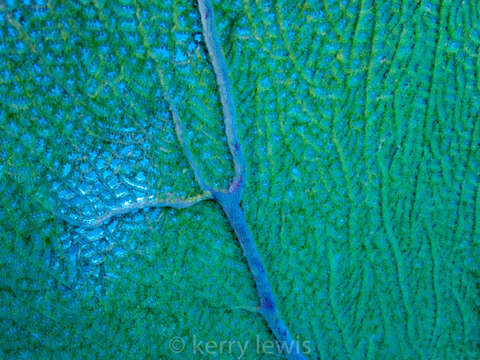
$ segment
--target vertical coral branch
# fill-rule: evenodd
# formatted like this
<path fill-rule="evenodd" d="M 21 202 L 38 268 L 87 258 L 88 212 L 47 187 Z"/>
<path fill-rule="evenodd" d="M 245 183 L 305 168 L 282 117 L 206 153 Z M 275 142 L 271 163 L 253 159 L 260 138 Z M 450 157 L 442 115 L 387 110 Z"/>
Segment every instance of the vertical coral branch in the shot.
<path fill-rule="evenodd" d="M 222 207 L 241 245 L 250 270 L 254 278 L 260 303 L 260 312 L 271 330 L 281 345 L 287 360 L 302 360 L 306 359 L 299 348 L 299 344 L 293 340 L 285 324 L 281 319 L 275 303 L 273 294 L 264 265 L 256 248 L 255 242 L 246 222 L 240 203 L 246 181 L 246 166 L 238 137 L 236 125 L 235 108 L 225 60 L 216 31 L 213 9 L 209 0 L 198 0 L 198 4 L 203 28 L 203 35 L 216 76 L 223 109 L 225 129 L 230 151 L 233 158 L 235 170 L 235 177 L 227 191 L 213 191 L 213 197 Z"/>
<path fill-rule="evenodd" d="M 208 0 L 199 0 L 198 3 L 203 29 L 203 35 L 215 74 L 223 110 L 225 130 L 230 151 L 234 160 L 235 176 L 229 190 L 237 192 L 240 198 L 246 182 L 246 167 L 237 132 L 235 108 L 226 64 L 216 29 L 212 5 Z"/>

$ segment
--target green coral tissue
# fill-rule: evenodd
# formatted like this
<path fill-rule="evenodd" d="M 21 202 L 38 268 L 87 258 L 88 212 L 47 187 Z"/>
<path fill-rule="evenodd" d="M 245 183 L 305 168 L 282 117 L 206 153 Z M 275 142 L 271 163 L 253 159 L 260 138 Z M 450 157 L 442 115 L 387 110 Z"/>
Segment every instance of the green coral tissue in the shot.
<path fill-rule="evenodd" d="M 480 359 L 480 3 L 475 0 L 302 0 L 197 0 L 0 0 L 0 359 L 312 359 Z"/>

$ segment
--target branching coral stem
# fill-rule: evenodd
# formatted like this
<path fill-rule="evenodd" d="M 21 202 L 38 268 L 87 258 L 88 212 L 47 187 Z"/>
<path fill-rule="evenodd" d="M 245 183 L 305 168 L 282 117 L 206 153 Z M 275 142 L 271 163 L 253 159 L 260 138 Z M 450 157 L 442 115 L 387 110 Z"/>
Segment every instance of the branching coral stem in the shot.
<path fill-rule="evenodd" d="M 271 330 L 277 339 L 286 349 L 284 353 L 288 360 L 299 360 L 306 359 L 298 345 L 292 338 L 285 324 L 281 319 L 275 303 L 273 294 L 264 265 L 258 252 L 252 235 L 247 225 L 240 203 L 246 181 L 246 166 L 238 137 L 236 125 L 235 108 L 225 60 L 217 34 L 212 6 L 209 0 L 198 0 L 198 4 L 202 23 L 204 40 L 206 44 L 216 77 L 223 109 L 225 130 L 231 154 L 233 158 L 235 170 L 235 177 L 227 191 L 213 191 L 213 197 L 220 204 L 228 219 L 241 245 L 250 270 L 254 278 L 260 302 L 260 312 Z"/>
<path fill-rule="evenodd" d="M 197 0 L 203 29 L 203 36 L 215 74 L 223 111 L 225 131 L 229 148 L 234 162 L 235 175 L 227 190 L 216 190 L 205 180 L 185 138 L 179 114 L 168 94 L 163 76 L 160 76 L 161 85 L 165 90 L 164 97 L 169 106 L 175 125 L 176 134 L 188 162 L 194 173 L 195 179 L 204 193 L 193 198 L 183 199 L 176 199 L 172 197 L 167 197 L 163 199 L 148 199 L 138 202 L 128 203 L 111 210 L 99 217 L 88 220 L 78 221 L 59 213 L 58 216 L 71 224 L 84 228 L 94 228 L 100 226 L 113 217 L 123 215 L 139 209 L 150 207 L 161 207 L 184 208 L 189 207 L 203 200 L 213 199 L 220 204 L 241 245 L 245 257 L 255 282 L 260 304 L 258 312 L 262 315 L 272 332 L 281 345 L 284 354 L 288 360 L 306 360 L 299 347 L 298 343 L 293 340 L 285 324 L 281 319 L 268 278 L 267 273 L 257 249 L 252 235 L 246 222 L 243 211 L 240 205 L 247 178 L 245 160 L 242 151 L 237 131 L 235 107 L 226 64 L 216 29 L 213 8 L 209 0 Z"/>

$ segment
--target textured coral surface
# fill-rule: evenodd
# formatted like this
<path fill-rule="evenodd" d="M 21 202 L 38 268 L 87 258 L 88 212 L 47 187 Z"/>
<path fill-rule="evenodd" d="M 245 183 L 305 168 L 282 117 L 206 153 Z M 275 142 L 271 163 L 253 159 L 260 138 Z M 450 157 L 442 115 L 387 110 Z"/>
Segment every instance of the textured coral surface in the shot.
<path fill-rule="evenodd" d="M 308 342 L 308 359 L 475 359 L 480 357 L 479 280 L 480 200 L 480 7 L 476 1 L 325 0 L 315 1 L 214 1 L 216 21 L 232 84 L 240 138 L 249 174 L 242 207 L 270 277 L 280 311 L 294 338 Z M 234 173 L 223 126 L 221 105 L 214 73 L 202 37 L 201 24 L 196 2 L 180 0 L 58 1 L 0 0 L 0 334 L 0 357 L 8 359 L 101 359 L 105 358 L 146 359 L 279 359 L 268 346 L 258 351 L 258 344 L 275 340 L 254 308 L 258 305 L 255 287 L 239 245 L 218 205 L 208 200 L 184 209 L 152 208 L 162 202 L 188 205 L 203 198 L 176 135 L 166 96 L 175 104 L 200 171 L 214 186 L 227 187 Z M 206 342 L 233 341 L 232 347 L 208 348 Z M 181 339 L 186 347 L 181 352 L 172 347 L 172 339 Z M 248 345 L 244 354 L 238 344 Z"/>

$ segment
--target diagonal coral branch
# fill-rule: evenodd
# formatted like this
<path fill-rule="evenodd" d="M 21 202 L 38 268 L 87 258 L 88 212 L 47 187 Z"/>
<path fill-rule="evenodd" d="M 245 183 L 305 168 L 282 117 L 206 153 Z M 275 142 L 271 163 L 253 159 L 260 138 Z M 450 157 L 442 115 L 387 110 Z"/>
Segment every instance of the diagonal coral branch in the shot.
<path fill-rule="evenodd" d="M 305 356 L 303 355 L 299 345 L 292 337 L 286 325 L 282 320 L 274 299 L 274 295 L 269 282 L 266 270 L 257 249 L 252 235 L 249 229 L 244 216 L 243 211 L 234 193 L 215 193 L 215 198 L 222 207 L 240 243 L 251 273 L 252 273 L 256 286 L 257 293 L 260 301 L 259 311 L 272 332 L 279 342 L 282 349 L 284 349 L 284 354 L 288 360 L 306 360 Z"/>
<path fill-rule="evenodd" d="M 175 107 L 171 101 L 167 97 L 167 101 L 169 105 L 174 121 L 176 133 L 183 150 L 188 162 L 194 173 L 196 181 L 202 190 L 208 192 L 212 192 L 213 188 L 207 184 L 200 171 L 199 167 L 196 163 L 194 159 L 190 149 L 184 137 L 183 128 L 177 111 Z"/>
<path fill-rule="evenodd" d="M 192 170 L 193 170 L 195 179 L 198 184 L 202 190 L 209 193 L 213 193 L 213 188 L 208 184 L 201 173 L 200 169 L 195 160 L 188 144 L 184 136 L 183 126 L 182 126 L 179 114 L 173 102 L 168 94 L 163 72 L 157 68 L 157 70 L 163 90 L 163 96 L 168 105 L 174 121 L 175 129 L 176 134 L 182 148 L 184 154 Z"/>

